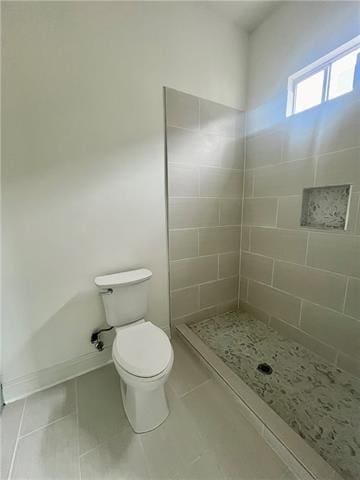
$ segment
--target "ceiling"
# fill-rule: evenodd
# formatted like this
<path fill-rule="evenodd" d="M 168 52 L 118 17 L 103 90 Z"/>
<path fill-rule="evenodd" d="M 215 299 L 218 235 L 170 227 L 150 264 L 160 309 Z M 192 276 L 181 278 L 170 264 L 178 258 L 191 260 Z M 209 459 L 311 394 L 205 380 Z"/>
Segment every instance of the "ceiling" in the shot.
<path fill-rule="evenodd" d="M 207 1 L 201 2 L 206 7 L 226 18 L 232 21 L 248 32 L 250 32 L 257 28 L 267 16 L 271 14 L 272 11 L 282 3 L 281 1 L 261 0 L 245 1 L 240 0 L 236 1 L 223 1 Z"/>

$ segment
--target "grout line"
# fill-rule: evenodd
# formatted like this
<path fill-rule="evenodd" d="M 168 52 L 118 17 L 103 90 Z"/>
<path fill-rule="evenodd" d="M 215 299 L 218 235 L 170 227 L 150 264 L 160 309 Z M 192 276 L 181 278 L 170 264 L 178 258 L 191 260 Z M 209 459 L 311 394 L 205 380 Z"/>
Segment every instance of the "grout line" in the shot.
<path fill-rule="evenodd" d="M 209 378 L 199 384 L 195 386 L 186 392 L 182 393 L 184 394 L 179 395 L 179 398 L 183 398 L 189 394 L 195 391 L 199 388 L 208 383 L 213 379 Z"/>
<path fill-rule="evenodd" d="M 350 279 L 348 276 L 346 283 L 344 295 L 344 300 L 342 310 L 343 313 L 345 313 L 346 300 L 347 298 L 348 291 L 350 280 Z"/>
<path fill-rule="evenodd" d="M 275 265 L 276 261 L 273 257 L 272 260 L 272 271 L 271 282 L 271 286 L 273 286 L 274 278 Z"/>
<path fill-rule="evenodd" d="M 210 253 L 212 254 L 201 255 L 190 257 L 186 257 L 178 259 L 172 260 L 171 259 L 171 263 L 175 263 L 180 262 L 186 260 L 194 260 L 199 258 L 214 257 L 218 255 L 227 254 L 238 254 L 238 251 L 234 250 L 231 251 L 219 252 Z"/>
<path fill-rule="evenodd" d="M 115 438 L 120 435 L 117 433 L 112 435 L 111 436 L 102 442 L 101 442 L 95 446 L 88 450 L 84 452 L 79 455 L 79 460 L 86 455 L 105 445 L 114 438 Z"/>
<path fill-rule="evenodd" d="M 71 411 L 71 412 L 53 421 L 39 427 L 19 437 L 20 440 L 29 436 L 42 430 L 46 429 L 46 428 L 55 424 L 61 421 L 70 416 L 75 414 L 75 411 Z"/>
<path fill-rule="evenodd" d="M 218 170 L 232 171 L 239 174 L 246 171 L 242 168 L 237 168 L 222 166 L 222 164 L 218 164 L 214 165 L 214 164 L 201 163 L 195 164 L 191 162 L 171 161 L 171 160 L 167 162 L 169 166 L 177 166 L 192 169 L 190 168 L 194 168 L 199 167 L 199 168 L 203 167 L 211 169 Z"/>
<path fill-rule="evenodd" d="M 181 291 L 198 286 L 199 287 L 205 285 L 206 285 L 220 281 L 217 279 L 213 279 L 206 282 L 192 284 L 185 287 L 174 289 L 171 290 L 171 293 L 173 293 Z M 232 275 L 228 277 L 224 277 L 220 279 L 221 281 L 224 280 L 233 279 L 238 278 L 238 274 L 234 275 Z"/>
<path fill-rule="evenodd" d="M 27 398 L 25 398 L 20 419 L 16 440 L 13 451 L 9 470 L 8 475 L 8 479 L 11 479 L 14 467 L 16 454 L 18 448 L 18 444 L 20 439 L 20 434 L 23 422 L 26 404 L 27 402 Z"/>
<path fill-rule="evenodd" d="M 246 128 L 246 114 L 244 114 L 244 128 L 243 135 L 244 133 L 243 152 L 243 172 L 242 185 L 241 208 L 241 215 L 240 232 L 239 253 L 238 276 L 238 281 L 237 304 L 238 309 L 240 305 L 241 285 L 241 281 L 242 259 L 242 247 L 243 239 L 244 219 L 245 197 L 246 163 L 247 151 Z"/>
<path fill-rule="evenodd" d="M 308 254 L 309 246 L 310 232 L 307 232 L 306 246 L 305 255 L 304 263 L 307 267 L 308 263 Z"/>
<path fill-rule="evenodd" d="M 299 319 L 298 324 L 299 327 L 302 331 L 302 320 L 303 308 L 304 300 L 302 299 L 301 298 L 300 305 Z"/>
<path fill-rule="evenodd" d="M 221 279 L 220 278 L 220 254 L 217 254 L 217 280 Z"/>
<path fill-rule="evenodd" d="M 276 212 L 275 221 L 275 225 L 277 228 L 278 224 L 278 219 L 279 209 L 280 203 L 280 199 L 278 196 L 277 201 Z"/>

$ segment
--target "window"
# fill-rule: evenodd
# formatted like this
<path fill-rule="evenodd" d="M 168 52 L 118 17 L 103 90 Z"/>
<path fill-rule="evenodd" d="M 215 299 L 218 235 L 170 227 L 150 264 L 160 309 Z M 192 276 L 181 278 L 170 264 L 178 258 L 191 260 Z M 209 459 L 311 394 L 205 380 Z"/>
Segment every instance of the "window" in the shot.
<path fill-rule="evenodd" d="M 352 91 L 355 83 L 355 72 L 359 75 L 360 61 L 360 35 L 298 72 L 289 77 L 288 82 L 287 116 L 301 112 L 308 109 Z"/>

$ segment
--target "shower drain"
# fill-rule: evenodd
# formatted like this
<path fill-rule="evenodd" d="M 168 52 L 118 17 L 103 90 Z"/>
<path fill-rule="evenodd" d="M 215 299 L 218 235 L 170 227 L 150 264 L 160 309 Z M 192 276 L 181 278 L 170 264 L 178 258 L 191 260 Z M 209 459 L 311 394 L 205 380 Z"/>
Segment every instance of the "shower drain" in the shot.
<path fill-rule="evenodd" d="M 271 366 L 266 363 L 261 363 L 257 366 L 257 370 L 262 373 L 266 375 L 270 375 L 272 372 L 273 371 Z"/>

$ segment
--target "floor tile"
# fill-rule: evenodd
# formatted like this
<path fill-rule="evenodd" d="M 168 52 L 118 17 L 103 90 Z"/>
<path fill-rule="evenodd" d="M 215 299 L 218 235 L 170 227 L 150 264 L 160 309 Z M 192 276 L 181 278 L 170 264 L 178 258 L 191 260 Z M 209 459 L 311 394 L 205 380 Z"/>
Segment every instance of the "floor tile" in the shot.
<path fill-rule="evenodd" d="M 206 452 L 193 462 L 185 467 L 183 471 L 177 476 L 177 480 L 227 480 L 227 478 L 216 459 L 214 453 L 210 451 Z"/>
<path fill-rule="evenodd" d="M 104 444 L 84 455 L 80 458 L 81 472 L 81 476 L 82 480 L 128 480 L 133 479 L 140 480 L 149 478 L 142 448 L 139 440 L 139 436 L 134 433 L 128 425 L 124 425 L 121 433 L 113 437 Z"/>
<path fill-rule="evenodd" d="M 79 435 L 80 439 L 80 453 L 83 453 L 91 449 L 115 435 L 120 433 L 128 422 L 123 407 L 120 388 L 120 378 L 113 364 L 111 364 L 84 375 L 78 378 Z"/>
<path fill-rule="evenodd" d="M 71 380 L 34 394 L 27 398 L 26 402 L 21 430 L 21 435 L 24 435 L 38 428 L 46 425 L 73 412 L 76 410 L 75 397 L 75 380 Z"/>
<path fill-rule="evenodd" d="M 150 474 L 152 478 L 163 479 L 173 478 L 175 475 L 184 470 L 184 467 L 195 460 L 204 452 L 204 448 L 200 434 L 192 420 L 189 416 L 183 404 L 183 400 L 177 396 L 169 385 L 167 389 L 170 410 L 170 414 L 164 423 L 156 429 L 150 432 L 140 435 L 149 469 Z"/>
<path fill-rule="evenodd" d="M 25 400 L 20 400 L 4 406 L 1 415 L 1 479 L 8 479 L 9 471 L 13 454 L 18 433 Z"/>
<path fill-rule="evenodd" d="M 198 358 L 182 340 L 176 338 L 173 342 L 174 354 L 174 362 L 169 381 L 172 386 L 178 395 L 182 396 L 211 377 L 207 368 L 201 364 Z"/>
<path fill-rule="evenodd" d="M 16 479 L 23 480 L 27 479 L 42 480 L 69 479 L 73 480 L 79 478 L 79 462 L 78 455 L 77 424 L 75 415 L 70 415 L 42 429 L 28 435 L 20 439 L 17 450 L 13 469 L 11 479 Z"/>

